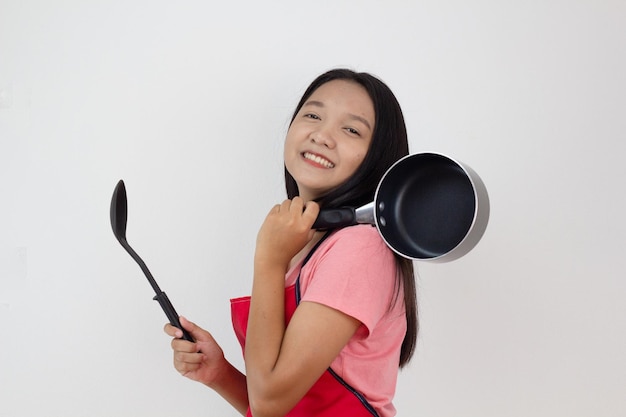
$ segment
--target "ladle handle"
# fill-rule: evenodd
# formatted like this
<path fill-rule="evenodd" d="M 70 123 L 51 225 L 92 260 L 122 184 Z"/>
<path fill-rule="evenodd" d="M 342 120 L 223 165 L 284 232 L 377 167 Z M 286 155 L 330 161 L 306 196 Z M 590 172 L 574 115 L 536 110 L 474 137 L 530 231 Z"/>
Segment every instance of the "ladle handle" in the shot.
<path fill-rule="evenodd" d="M 349 208 L 329 209 L 322 209 L 312 227 L 314 229 L 323 230 L 343 227 L 357 224 L 355 209 L 347 207 Z"/>
<path fill-rule="evenodd" d="M 182 330 L 183 334 L 183 339 L 188 341 L 195 342 L 194 338 L 184 329 L 180 323 L 179 317 L 170 301 L 165 292 L 160 291 L 153 299 L 158 301 L 166 315 L 169 320 L 170 324 Z"/>

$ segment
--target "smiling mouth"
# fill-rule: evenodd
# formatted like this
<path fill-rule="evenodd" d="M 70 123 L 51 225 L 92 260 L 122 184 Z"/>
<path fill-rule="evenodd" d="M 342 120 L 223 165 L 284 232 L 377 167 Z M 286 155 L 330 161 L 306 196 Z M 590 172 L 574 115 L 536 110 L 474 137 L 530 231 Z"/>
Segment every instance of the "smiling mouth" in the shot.
<path fill-rule="evenodd" d="M 304 152 L 303 155 L 304 158 L 311 161 L 323 166 L 327 168 L 334 168 L 335 165 L 331 162 L 324 158 L 318 155 L 313 154 L 308 152 Z"/>

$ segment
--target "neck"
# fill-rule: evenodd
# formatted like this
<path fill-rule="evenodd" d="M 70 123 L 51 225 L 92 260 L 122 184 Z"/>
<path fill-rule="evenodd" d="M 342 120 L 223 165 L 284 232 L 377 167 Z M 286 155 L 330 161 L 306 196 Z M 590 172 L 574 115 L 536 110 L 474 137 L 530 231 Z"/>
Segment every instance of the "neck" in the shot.
<path fill-rule="evenodd" d="M 324 233 L 323 231 L 316 231 L 313 238 L 301 249 L 301 251 L 292 258 L 289 264 L 289 269 L 290 269 L 304 258 L 310 251 L 319 241 L 323 237 Z"/>

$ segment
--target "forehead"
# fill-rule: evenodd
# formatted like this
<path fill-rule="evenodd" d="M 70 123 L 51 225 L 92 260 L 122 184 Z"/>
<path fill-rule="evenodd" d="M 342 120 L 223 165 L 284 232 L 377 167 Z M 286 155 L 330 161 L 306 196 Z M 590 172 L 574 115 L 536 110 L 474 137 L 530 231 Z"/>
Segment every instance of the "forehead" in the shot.
<path fill-rule="evenodd" d="M 368 113 L 373 116 L 375 112 L 373 102 L 366 89 L 361 85 L 356 82 L 347 80 L 333 80 L 319 86 L 306 101 L 305 105 L 310 102 L 315 101 L 320 101 L 324 103 L 351 107 L 359 111 L 359 113 Z"/>

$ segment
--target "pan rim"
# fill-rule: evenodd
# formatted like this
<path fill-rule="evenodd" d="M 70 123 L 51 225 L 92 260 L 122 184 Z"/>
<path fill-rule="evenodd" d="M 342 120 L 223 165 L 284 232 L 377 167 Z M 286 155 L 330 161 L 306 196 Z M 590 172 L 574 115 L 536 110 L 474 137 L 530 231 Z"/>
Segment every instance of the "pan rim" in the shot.
<path fill-rule="evenodd" d="M 466 165 L 458 160 L 440 152 L 428 151 L 423 151 L 404 156 L 395 162 L 385 173 L 379 182 L 374 197 L 374 220 L 380 235 L 390 249 L 401 256 L 410 259 L 418 261 L 435 262 L 447 262 L 458 258 L 464 255 L 471 250 L 482 236 L 484 230 L 477 230 L 477 224 L 481 208 L 481 201 L 486 199 L 482 204 L 486 204 L 487 215 L 488 217 L 488 199 L 486 191 L 483 186 L 485 196 L 480 196 L 478 191 L 479 186 L 474 179 L 480 180 L 478 175 Z M 454 247 L 443 253 L 432 256 L 414 256 L 414 254 L 406 253 L 394 247 L 388 240 L 383 232 L 385 225 L 380 223 L 380 212 L 379 201 L 380 189 L 384 184 L 389 175 L 398 165 L 406 163 L 407 160 L 419 158 L 417 157 L 432 157 L 444 159 L 461 169 L 471 186 L 474 199 L 474 205 L 472 219 L 467 229 L 462 238 Z M 474 231 L 478 233 L 477 239 L 473 242 L 469 241 Z M 466 248 L 468 241 L 470 246 Z"/>

